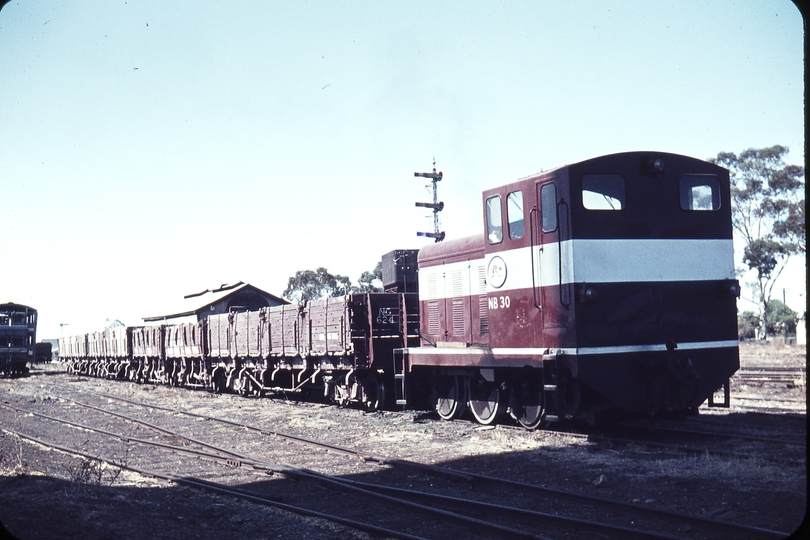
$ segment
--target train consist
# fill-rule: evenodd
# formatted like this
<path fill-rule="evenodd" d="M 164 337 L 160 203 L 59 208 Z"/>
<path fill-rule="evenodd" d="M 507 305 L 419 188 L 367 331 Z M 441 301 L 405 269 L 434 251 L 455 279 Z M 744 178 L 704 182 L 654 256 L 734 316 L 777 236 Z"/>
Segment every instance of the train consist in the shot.
<path fill-rule="evenodd" d="M 6 377 L 18 376 L 27 372 L 27 363 L 35 361 L 36 343 L 37 309 L 27 306 L 10 302 L 0 305 L 0 373 Z"/>
<path fill-rule="evenodd" d="M 483 233 L 430 245 L 421 249 L 415 266 L 411 250 L 395 251 L 383 257 L 384 279 L 388 291 L 211 316 L 196 323 L 123 328 L 62 339 L 59 354 L 73 372 L 260 395 L 268 389 L 318 391 L 338 403 L 359 403 L 372 410 L 384 406 L 433 407 L 443 419 L 454 419 L 468 411 L 481 424 L 491 424 L 506 412 L 527 429 L 575 418 L 591 421 L 613 413 L 650 414 L 694 411 L 728 381 L 739 365 L 735 306 L 741 289 L 734 276 L 729 171 L 704 161 L 668 153 L 630 152 L 599 157 L 547 171 L 483 193 Z"/>
<path fill-rule="evenodd" d="M 255 311 L 242 310 L 209 316 L 198 322 L 166 325 L 112 328 L 104 331 L 63 338 L 60 342 L 60 358 L 68 362 L 68 370 L 74 373 L 180 386 L 207 388 L 217 392 L 228 390 L 247 395 L 262 395 L 268 390 L 320 392 L 339 404 L 359 403 L 370 409 L 380 408 L 385 404 L 386 389 L 393 384 L 392 366 L 394 349 L 418 344 L 418 310 L 416 294 L 357 294 L 290 305 L 268 307 Z"/>

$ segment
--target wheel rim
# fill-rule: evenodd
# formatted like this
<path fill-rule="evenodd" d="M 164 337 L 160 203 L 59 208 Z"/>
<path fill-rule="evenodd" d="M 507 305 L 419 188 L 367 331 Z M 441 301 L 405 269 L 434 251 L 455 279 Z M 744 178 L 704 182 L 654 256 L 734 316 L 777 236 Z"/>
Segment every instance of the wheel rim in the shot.
<path fill-rule="evenodd" d="M 452 420 L 461 416 L 466 409 L 466 397 L 465 386 L 458 377 L 440 377 L 437 381 L 435 409 L 440 417 L 445 420 Z"/>
<path fill-rule="evenodd" d="M 373 373 L 366 376 L 362 382 L 362 388 L 364 396 L 363 403 L 364 408 L 369 411 L 376 411 L 383 407 L 385 400 L 385 389 L 381 378 L 376 374 Z"/>
<path fill-rule="evenodd" d="M 522 384 L 518 387 L 517 406 L 515 413 L 515 417 L 519 424 L 525 428 L 532 430 L 544 423 L 545 417 L 545 411 L 542 388 L 537 385 L 527 382 Z"/>
<path fill-rule="evenodd" d="M 469 402 L 470 410 L 475 418 L 480 424 L 487 425 L 492 424 L 504 410 L 502 397 L 502 393 L 497 383 L 487 381 L 481 377 L 477 377 L 479 378 L 470 384 L 470 398 Z"/>

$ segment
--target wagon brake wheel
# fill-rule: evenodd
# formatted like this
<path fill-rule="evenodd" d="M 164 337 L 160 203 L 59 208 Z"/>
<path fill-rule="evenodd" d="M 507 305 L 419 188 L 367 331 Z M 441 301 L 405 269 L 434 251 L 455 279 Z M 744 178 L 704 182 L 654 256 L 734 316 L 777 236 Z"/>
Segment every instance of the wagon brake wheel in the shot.
<path fill-rule="evenodd" d="M 435 392 L 436 390 L 435 408 L 441 419 L 448 420 L 452 420 L 460 417 L 467 410 L 467 386 L 463 378 L 456 376 L 441 376 L 436 379 Z"/>
<path fill-rule="evenodd" d="M 369 373 L 362 379 L 361 384 L 363 395 L 362 406 L 368 411 L 373 412 L 382 408 L 385 403 L 385 387 L 381 376 L 376 373 Z"/>
<path fill-rule="evenodd" d="M 488 425 L 493 423 L 505 411 L 504 395 L 499 382 L 490 382 L 479 376 L 470 381 L 469 396 L 470 396 L 469 403 L 470 410 L 476 420 L 483 425 Z"/>

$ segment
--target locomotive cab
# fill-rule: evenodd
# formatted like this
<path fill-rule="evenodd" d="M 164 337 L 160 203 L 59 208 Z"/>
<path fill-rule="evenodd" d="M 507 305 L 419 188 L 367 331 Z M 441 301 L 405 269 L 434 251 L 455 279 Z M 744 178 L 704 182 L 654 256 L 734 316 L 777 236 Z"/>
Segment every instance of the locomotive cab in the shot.
<path fill-rule="evenodd" d="M 734 278 L 731 216 L 728 171 L 707 162 L 674 154 L 634 152 L 600 157 L 541 173 L 483 193 L 483 235 L 423 247 L 419 255 L 422 348 L 406 350 L 407 360 L 414 369 L 430 368 L 435 406 L 443 418 L 457 417 L 468 406 L 476 420 L 487 424 L 507 409 L 526 428 L 578 416 L 590 420 L 607 409 L 646 414 L 694 410 L 730 377 L 739 366 L 736 332 L 736 300 L 740 286 Z"/>

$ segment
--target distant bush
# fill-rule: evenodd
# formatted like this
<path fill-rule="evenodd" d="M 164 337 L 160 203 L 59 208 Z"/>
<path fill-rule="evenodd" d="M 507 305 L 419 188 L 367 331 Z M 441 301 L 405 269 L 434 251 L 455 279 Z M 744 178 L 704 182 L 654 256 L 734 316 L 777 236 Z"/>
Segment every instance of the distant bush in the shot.
<path fill-rule="evenodd" d="M 740 340 L 751 339 L 755 339 L 757 336 L 757 330 L 760 326 L 759 316 L 757 314 L 750 311 L 746 311 L 738 314 L 738 335 Z"/>

